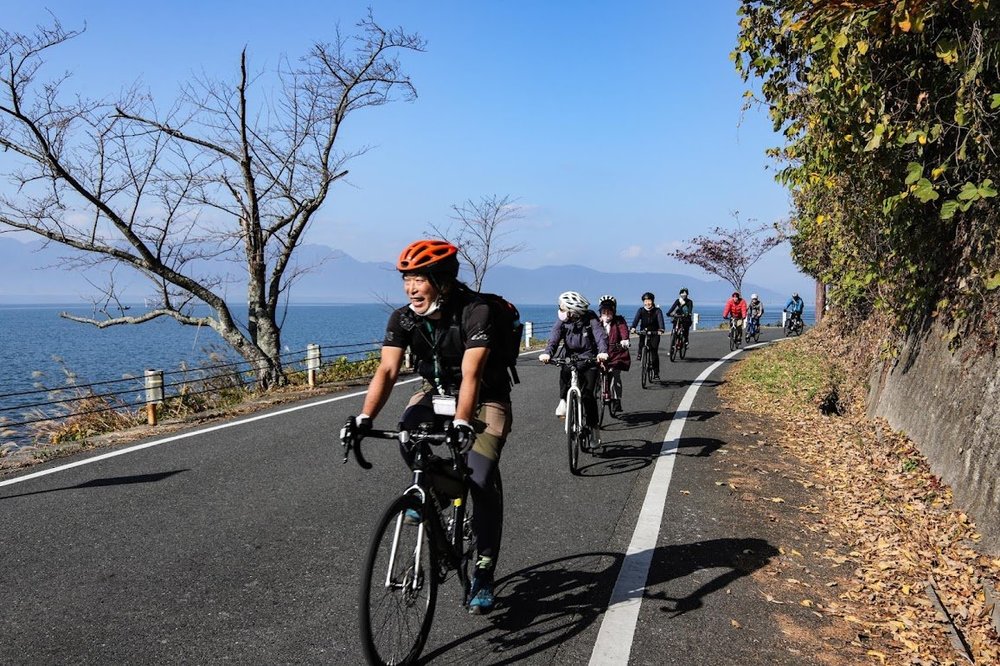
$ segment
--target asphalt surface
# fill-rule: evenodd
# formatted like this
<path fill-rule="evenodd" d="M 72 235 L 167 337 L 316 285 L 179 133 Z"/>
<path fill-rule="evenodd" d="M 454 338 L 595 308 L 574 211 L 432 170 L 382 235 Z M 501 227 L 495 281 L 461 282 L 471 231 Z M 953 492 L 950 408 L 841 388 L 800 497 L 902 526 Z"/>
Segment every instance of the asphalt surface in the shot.
<path fill-rule="evenodd" d="M 252 420 L 0 487 L 0 663 L 362 663 L 356 620 L 360 570 L 372 527 L 389 501 L 407 485 L 409 475 L 392 442 L 366 441 L 366 453 L 374 469 L 342 464 L 336 434 L 344 419 L 360 409 L 358 390 L 301 404 L 302 409 L 277 408 Z M 670 421 L 688 387 L 701 372 L 729 352 L 724 332 L 694 333 L 687 361 L 672 363 L 661 352 L 661 384 L 642 391 L 637 368 L 625 375 L 624 416 L 604 432 L 605 446 L 595 455 L 581 455 L 582 477 L 569 474 L 562 424 L 553 414 L 558 397 L 558 371 L 523 358 L 514 398 L 515 424 L 502 459 L 506 507 L 503 550 L 498 566 L 498 608 L 489 616 L 471 617 L 459 605 L 459 587 L 450 581 L 442 588 L 425 659 L 434 664 L 502 663 L 581 664 L 589 661 Z M 672 478 L 634 635 L 620 638 L 630 664 L 811 663 L 791 656 L 775 639 L 779 629 L 750 576 L 779 552 L 753 521 L 734 513 L 722 494 L 709 492 L 724 461 L 727 431 L 714 390 L 729 364 L 727 360 L 704 383 L 690 411 L 674 456 Z M 414 386 L 398 385 L 377 426 L 391 427 Z M 26 473 L 88 459 L 82 456 L 33 469 Z M 761 340 L 781 335 L 768 329 Z"/>

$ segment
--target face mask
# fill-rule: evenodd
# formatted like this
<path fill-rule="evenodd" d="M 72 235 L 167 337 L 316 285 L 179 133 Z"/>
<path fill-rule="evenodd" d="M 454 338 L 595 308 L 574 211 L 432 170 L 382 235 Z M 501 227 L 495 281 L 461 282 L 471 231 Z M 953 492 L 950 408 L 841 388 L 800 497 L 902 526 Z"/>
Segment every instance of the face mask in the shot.
<path fill-rule="evenodd" d="M 647 311 L 651 311 L 653 307 L 652 305 L 644 305 L 643 308 Z"/>
<path fill-rule="evenodd" d="M 560 310 L 557 314 L 559 321 L 563 322 L 567 321 L 569 317 L 569 313 L 566 311 Z"/>
<path fill-rule="evenodd" d="M 432 303 L 426 311 L 422 313 L 417 311 L 411 303 L 409 307 L 412 311 L 418 315 L 424 317 L 430 316 L 434 313 L 440 308 L 441 304 L 441 299 L 439 298 Z"/>
<path fill-rule="evenodd" d="M 603 324 L 604 323 L 609 323 L 611 320 L 612 316 L 607 314 L 603 314 L 599 317 Z"/>

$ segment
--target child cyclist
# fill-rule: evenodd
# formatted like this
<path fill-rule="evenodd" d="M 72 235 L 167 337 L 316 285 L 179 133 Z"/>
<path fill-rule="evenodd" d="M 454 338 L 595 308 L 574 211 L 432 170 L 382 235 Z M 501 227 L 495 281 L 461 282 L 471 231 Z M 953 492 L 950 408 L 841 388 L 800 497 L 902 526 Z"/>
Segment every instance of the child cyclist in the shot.
<path fill-rule="evenodd" d="M 660 337 L 665 331 L 664 320 L 662 310 L 655 305 L 655 294 L 646 291 L 642 296 L 643 306 L 638 309 L 631 325 L 631 332 L 639 332 L 639 342 L 640 354 L 648 335 L 651 354 L 651 359 L 654 381 L 659 381 L 659 375 L 660 367 L 658 349 Z"/>
<path fill-rule="evenodd" d="M 553 327 L 546 349 L 538 358 L 543 363 L 548 363 L 562 342 L 564 356 L 576 355 L 580 359 L 596 359 L 600 364 L 609 360 L 607 335 L 597 315 L 591 310 L 589 301 L 576 291 L 566 291 L 559 296 L 558 320 Z M 583 406 L 586 416 L 586 425 L 588 429 L 597 424 L 598 414 L 596 395 L 598 368 L 594 366 L 579 371 Z M 558 417 L 565 416 L 567 408 L 565 397 L 569 389 L 571 373 L 570 367 L 562 366 L 560 376 L 560 399 L 555 412 Z"/>
<path fill-rule="evenodd" d="M 630 343 L 628 326 L 624 317 L 616 313 L 617 303 L 615 297 L 611 295 L 604 295 L 599 298 L 599 314 L 601 322 L 608 337 L 608 349 L 609 359 L 604 365 L 611 377 L 612 413 L 616 414 L 621 412 L 622 383 L 621 372 L 629 370 L 631 361 L 629 350 Z"/>

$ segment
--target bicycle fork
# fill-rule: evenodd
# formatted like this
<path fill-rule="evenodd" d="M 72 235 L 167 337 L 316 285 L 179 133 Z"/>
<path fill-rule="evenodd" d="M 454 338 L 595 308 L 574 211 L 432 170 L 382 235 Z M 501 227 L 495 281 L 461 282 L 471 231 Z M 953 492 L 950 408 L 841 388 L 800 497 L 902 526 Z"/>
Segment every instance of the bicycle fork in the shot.
<path fill-rule="evenodd" d="M 399 552 L 402 530 L 406 517 L 405 511 L 400 513 L 397 517 L 386 575 L 385 584 L 385 589 L 404 589 L 408 586 L 412 587 L 410 591 L 415 595 L 419 592 L 422 582 L 419 570 L 424 547 L 425 521 L 421 519 L 417 526 L 416 541 L 413 551 L 412 579 L 407 580 L 407 571 L 403 571 L 403 576 L 401 581 L 394 580 L 395 565 Z M 403 494 L 419 496 L 421 506 L 426 512 L 427 498 L 425 492 L 419 484 L 419 476 L 423 472 L 417 469 L 414 473 L 414 484 Z"/>

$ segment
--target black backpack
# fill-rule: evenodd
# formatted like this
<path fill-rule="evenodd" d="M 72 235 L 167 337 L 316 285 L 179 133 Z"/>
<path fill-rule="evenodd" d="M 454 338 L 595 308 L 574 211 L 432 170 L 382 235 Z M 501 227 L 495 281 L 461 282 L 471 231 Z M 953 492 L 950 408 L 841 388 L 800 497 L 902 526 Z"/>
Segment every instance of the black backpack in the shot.
<path fill-rule="evenodd" d="M 520 383 L 516 367 L 517 360 L 520 354 L 524 330 L 517 307 L 500 295 L 489 293 L 479 293 L 478 296 L 490 306 L 495 341 L 490 348 L 491 353 L 499 356 L 508 370 L 513 384 Z"/>

